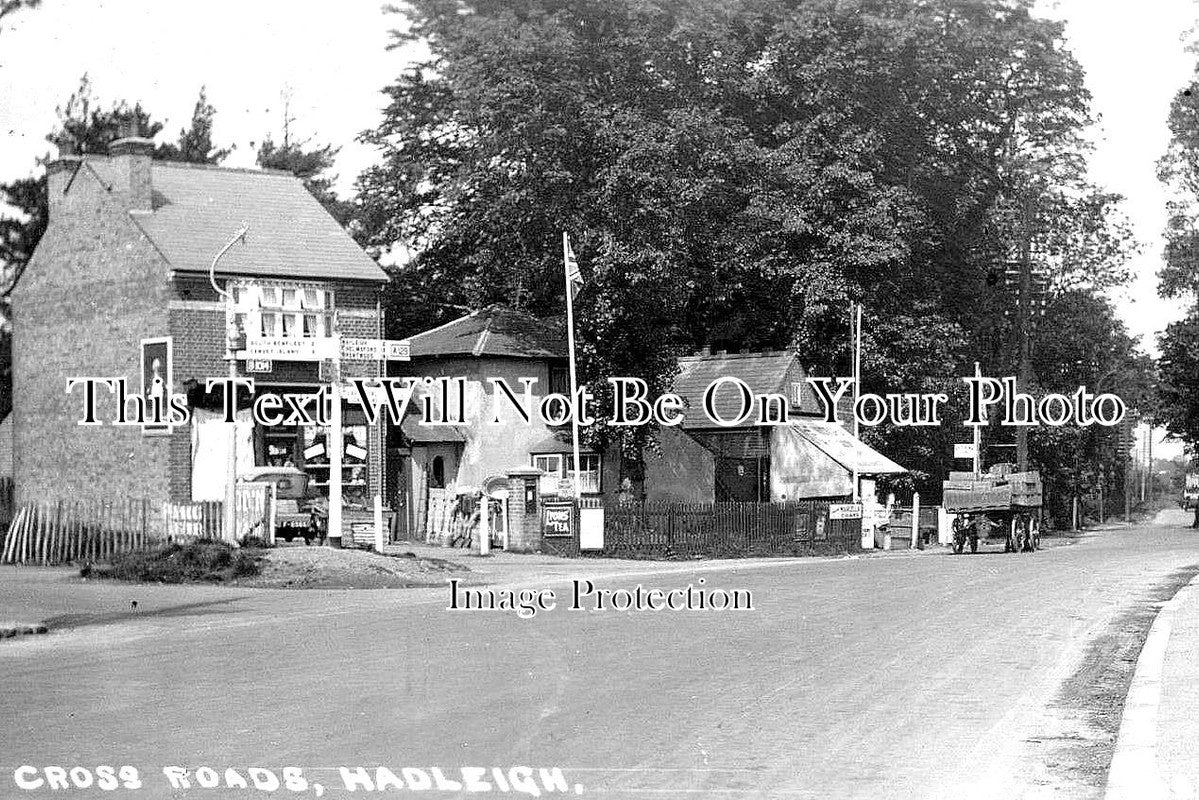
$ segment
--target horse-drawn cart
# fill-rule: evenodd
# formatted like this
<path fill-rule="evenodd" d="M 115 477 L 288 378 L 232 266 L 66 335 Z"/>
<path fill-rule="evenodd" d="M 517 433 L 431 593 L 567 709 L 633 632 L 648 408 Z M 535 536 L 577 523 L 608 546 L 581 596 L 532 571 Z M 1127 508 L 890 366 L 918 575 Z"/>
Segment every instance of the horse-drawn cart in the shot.
<path fill-rule="evenodd" d="M 1038 471 L 1010 472 L 1010 465 L 996 465 L 986 474 L 979 475 L 972 472 L 951 472 L 948 480 L 943 482 L 943 504 L 948 512 L 955 515 L 953 523 L 953 550 L 960 554 L 968 543 L 972 553 L 976 552 L 980 541 L 998 538 L 1004 539 L 1005 552 L 1032 552 L 1040 547 L 1040 523 L 1042 500 L 1042 485 Z"/>

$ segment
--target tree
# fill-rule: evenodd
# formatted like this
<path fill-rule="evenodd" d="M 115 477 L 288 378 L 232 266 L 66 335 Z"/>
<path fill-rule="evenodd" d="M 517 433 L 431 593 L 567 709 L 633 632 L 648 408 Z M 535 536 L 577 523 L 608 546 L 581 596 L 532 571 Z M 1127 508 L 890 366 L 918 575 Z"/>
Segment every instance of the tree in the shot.
<path fill-rule="evenodd" d="M 232 151 L 228 148 L 219 149 L 214 146 L 212 138 L 213 125 L 216 109 L 207 101 L 206 88 L 201 86 L 189 127 L 181 129 L 177 143 L 161 145 L 155 149 L 154 157 L 158 159 L 203 164 L 218 164 Z"/>
<path fill-rule="evenodd" d="M 105 108 L 95 99 L 88 76 L 84 74 L 79 87 L 57 111 L 58 126 L 46 136 L 47 141 L 64 151 L 80 154 L 106 154 L 112 140 L 134 133 L 153 139 L 162 129 L 162 123 L 156 121 L 138 104 L 130 105 L 123 100 Z M 4 302 L 7 306 L 8 293 L 15 284 L 46 229 L 48 221 L 47 181 L 44 173 L 0 184 L 0 200 L 19 214 L 0 217 L 0 263 L 4 276 Z M 191 128 L 182 130 L 178 144 L 159 145 L 155 151 L 154 158 L 212 163 L 222 158 L 228 151 L 213 151 L 210 140 L 212 109 L 201 90 Z M 3 326 L 0 330 L 0 416 L 6 415 L 11 407 L 10 342 L 7 307 L 4 307 Z"/>
<path fill-rule="evenodd" d="M 1015 251 L 1013 204 L 1036 187 L 1042 218 L 1053 223 L 1039 242 L 1061 288 L 1078 285 L 1087 273 L 1093 289 L 1119 282 L 1125 255 L 1113 210 L 1117 199 L 1097 193 L 1083 178 L 1083 130 L 1089 117 L 1081 70 L 1063 45 L 1060 25 L 1034 18 L 1026 0 L 739 0 L 692 0 L 666 5 L 648 0 L 414 0 L 403 8 L 410 25 L 398 38 L 424 42 L 432 56 L 389 85 L 383 122 L 362 139 L 380 149 L 383 161 L 358 179 L 364 240 L 379 252 L 402 242 L 417 252 L 399 287 L 434 287 L 448 305 L 474 307 L 515 297 L 534 314 L 559 314 L 563 302 L 560 232 L 570 231 L 587 283 L 577 303 L 581 372 L 594 387 L 611 375 L 638 376 L 659 392 L 671 381 L 675 354 L 718 339 L 744 349 L 795 347 L 822 373 L 846 372 L 846 312 L 851 301 L 865 302 L 872 355 L 867 389 L 897 390 L 912 358 L 927 358 L 928 381 L 948 381 L 970 362 L 969 350 L 989 346 L 999 367 L 1010 362 L 1003 311 L 1012 294 L 986 281 Z M 649 429 L 595 428 L 589 435 L 619 443 L 633 475 Z M 397 335 L 436 323 L 448 313 L 421 302 L 417 314 L 392 316 Z"/>
<path fill-rule="evenodd" d="M 261 168 L 287 171 L 301 179 L 310 193 L 342 226 L 349 226 L 354 216 L 353 202 L 341 200 L 332 188 L 337 176 L 328 174 L 334 165 L 334 160 L 339 150 L 330 146 L 312 146 L 306 141 L 297 143 L 291 142 L 285 129 L 282 143 L 277 145 L 269 135 L 261 144 L 255 161 Z"/>
<path fill-rule="evenodd" d="M 1172 102 L 1168 122 L 1172 137 L 1167 152 L 1159 162 L 1158 176 L 1170 193 L 1164 262 L 1159 274 L 1159 292 L 1163 297 L 1184 298 L 1191 302 L 1186 318 L 1169 325 L 1159 337 L 1161 376 L 1158 421 L 1193 449 L 1199 442 L 1199 363 L 1199 306 L 1196 301 L 1199 284 L 1199 126 L 1199 65 L 1187 86 L 1177 93 Z M 1199 507 L 1192 525 L 1199 528 Z"/>
<path fill-rule="evenodd" d="M 33 8 L 37 7 L 41 4 L 41 0 L 0 0 L 0 20 L 1 20 L 23 8 Z"/>

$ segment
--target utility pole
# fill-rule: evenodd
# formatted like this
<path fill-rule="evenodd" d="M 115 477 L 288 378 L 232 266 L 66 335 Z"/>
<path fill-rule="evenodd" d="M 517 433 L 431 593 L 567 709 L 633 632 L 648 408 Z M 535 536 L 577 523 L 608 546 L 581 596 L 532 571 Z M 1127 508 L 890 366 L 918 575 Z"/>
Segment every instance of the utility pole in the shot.
<path fill-rule="evenodd" d="M 1019 356 L 1017 387 L 1019 392 L 1027 392 L 1031 381 L 1031 347 L 1032 261 L 1031 255 L 1033 215 L 1033 200 L 1030 188 L 1024 193 L 1020 249 L 1019 286 L 1017 316 L 1017 329 Z M 1026 472 L 1029 466 L 1028 451 L 1028 431 L 1026 426 L 1017 426 L 1016 431 L 1016 449 L 1017 471 Z"/>
<path fill-rule="evenodd" d="M 1127 526 L 1131 523 L 1132 473 L 1132 467 L 1135 463 L 1133 454 L 1134 430 L 1131 421 L 1126 417 L 1121 426 L 1121 435 L 1124 445 L 1123 471 L 1124 475 L 1124 521 Z"/>
<path fill-rule="evenodd" d="M 232 388 L 238 376 L 238 369 L 236 352 L 240 344 L 240 333 L 236 324 L 236 312 L 233 294 L 226 289 L 222 289 L 216 282 L 216 268 L 221 258 L 237 243 L 245 244 L 248 227 L 244 222 L 240 229 L 217 253 L 212 260 L 209 272 L 210 282 L 217 295 L 224 299 L 226 311 L 226 346 L 225 359 L 228 365 L 228 378 Z M 236 403 L 233 408 L 225 410 L 234 420 L 230 427 L 227 455 L 225 500 L 223 506 L 223 538 L 236 545 L 237 541 L 236 521 L 237 443 Z"/>

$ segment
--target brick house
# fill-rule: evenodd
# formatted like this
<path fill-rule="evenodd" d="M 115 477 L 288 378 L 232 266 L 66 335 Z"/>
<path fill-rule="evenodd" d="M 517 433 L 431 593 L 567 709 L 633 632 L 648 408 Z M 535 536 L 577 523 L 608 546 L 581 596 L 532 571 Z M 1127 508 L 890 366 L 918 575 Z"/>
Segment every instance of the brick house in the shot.
<path fill-rule="evenodd" d="M 198 457 L 200 421 L 169 431 L 147 431 L 138 427 L 80 426 L 84 405 L 81 391 L 64 392 L 68 378 L 83 376 L 125 376 L 140 391 L 143 340 L 169 339 L 171 348 L 168 381 L 174 392 L 186 392 L 199 416 L 212 399 L 202 389 L 207 378 L 226 376 L 225 345 L 227 314 L 236 313 L 248 336 L 310 345 L 336 335 L 381 338 L 380 292 L 388 278 L 295 178 L 287 173 L 152 161 L 150 140 L 130 136 L 112 143 L 108 157 L 63 155 L 48 165 L 49 225 L 12 293 L 14 462 L 18 502 L 147 498 L 153 503 L 188 501 L 223 482 L 225 474 L 192 468 Z M 256 426 L 245 433 L 252 446 L 240 452 L 240 464 L 292 463 L 308 471 L 315 485 L 328 483 L 328 466 L 304 455 L 326 432 L 312 426 L 264 429 Z M 357 456 L 342 470 L 347 489 L 365 497 L 383 491 L 382 426 L 367 427 L 347 403 L 342 421 Z M 328 380 L 310 347 L 272 361 L 238 362 L 238 373 L 256 379 L 258 391 L 313 391 Z M 207 274 L 213 258 L 244 223 L 249 235 L 220 261 L 216 281 L 237 298 L 234 310 L 213 290 Z M 342 376 L 382 376 L 379 361 L 343 361 Z M 100 399 L 101 419 L 110 419 L 116 402 L 106 395 Z"/>

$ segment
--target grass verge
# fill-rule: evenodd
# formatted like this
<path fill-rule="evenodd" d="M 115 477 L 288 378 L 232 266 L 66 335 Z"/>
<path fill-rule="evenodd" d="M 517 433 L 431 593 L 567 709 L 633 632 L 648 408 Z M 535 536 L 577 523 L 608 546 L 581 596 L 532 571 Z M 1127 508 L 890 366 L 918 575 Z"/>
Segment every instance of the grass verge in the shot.
<path fill-rule="evenodd" d="M 220 583 L 260 575 L 263 551 L 249 548 L 234 548 L 223 540 L 201 539 L 184 544 L 173 543 L 146 550 L 116 555 L 107 562 L 85 565 L 80 572 L 81 577 L 172 584 L 197 582 Z"/>

